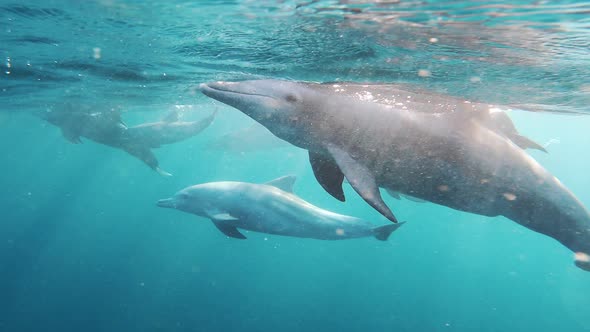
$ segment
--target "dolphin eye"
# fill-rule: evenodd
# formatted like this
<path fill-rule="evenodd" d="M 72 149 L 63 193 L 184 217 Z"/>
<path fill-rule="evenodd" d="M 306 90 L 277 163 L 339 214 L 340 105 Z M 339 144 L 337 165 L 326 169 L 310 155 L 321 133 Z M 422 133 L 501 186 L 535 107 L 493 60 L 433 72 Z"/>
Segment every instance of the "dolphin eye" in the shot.
<path fill-rule="evenodd" d="M 287 101 L 292 103 L 297 102 L 298 99 L 297 98 L 294 94 L 289 94 L 285 97 L 286 101 Z"/>

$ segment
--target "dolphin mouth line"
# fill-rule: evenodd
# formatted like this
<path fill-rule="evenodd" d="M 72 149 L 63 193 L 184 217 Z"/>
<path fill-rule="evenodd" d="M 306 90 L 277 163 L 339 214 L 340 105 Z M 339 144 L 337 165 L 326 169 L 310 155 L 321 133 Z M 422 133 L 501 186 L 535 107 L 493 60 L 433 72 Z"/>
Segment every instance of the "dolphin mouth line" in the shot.
<path fill-rule="evenodd" d="M 228 86 L 220 85 L 211 86 L 212 83 L 202 83 L 198 86 L 202 92 L 206 94 L 206 92 L 234 94 L 240 95 L 244 95 L 261 97 L 272 98 L 272 97 L 267 95 L 254 93 L 250 93 L 231 89 Z"/>
<path fill-rule="evenodd" d="M 160 207 L 167 208 L 176 208 L 176 205 L 173 199 L 172 198 L 169 198 L 165 199 L 161 199 L 156 202 L 156 205 Z"/>

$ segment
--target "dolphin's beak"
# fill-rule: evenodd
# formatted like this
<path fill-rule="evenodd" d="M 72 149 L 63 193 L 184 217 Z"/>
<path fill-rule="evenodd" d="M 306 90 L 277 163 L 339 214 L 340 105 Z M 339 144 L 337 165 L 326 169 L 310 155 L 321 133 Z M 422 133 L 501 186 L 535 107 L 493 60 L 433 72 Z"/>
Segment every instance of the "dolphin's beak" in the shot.
<path fill-rule="evenodd" d="M 168 198 L 166 199 L 162 199 L 157 201 L 157 206 L 167 208 L 175 208 L 176 206 L 174 202 L 173 198 Z"/>
<path fill-rule="evenodd" d="M 202 93 L 209 97 L 234 107 L 241 109 L 241 105 L 250 103 L 254 101 L 258 103 L 265 99 L 272 98 L 272 85 L 266 84 L 264 80 L 256 80 L 254 81 L 226 82 L 221 81 L 204 83 L 200 84 L 199 88 Z"/>
<path fill-rule="evenodd" d="M 208 83 L 202 83 L 199 85 L 199 89 L 201 92 L 209 97 L 219 100 L 224 98 L 222 97 L 229 97 L 228 95 L 235 94 L 233 93 L 239 94 L 239 91 L 233 91 L 231 87 L 231 83 L 221 82 L 210 82 Z M 236 96 L 232 96 L 235 98 Z"/>

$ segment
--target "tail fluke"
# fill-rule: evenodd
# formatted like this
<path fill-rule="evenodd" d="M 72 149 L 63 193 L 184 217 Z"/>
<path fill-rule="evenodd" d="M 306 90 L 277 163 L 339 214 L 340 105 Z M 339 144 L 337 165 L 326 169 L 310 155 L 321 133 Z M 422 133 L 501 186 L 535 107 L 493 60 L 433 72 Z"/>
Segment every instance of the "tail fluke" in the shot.
<path fill-rule="evenodd" d="M 400 223 L 391 224 L 378 227 L 374 228 L 373 231 L 374 237 L 378 240 L 382 241 L 386 241 L 389 237 L 393 231 L 394 231 L 404 224 L 406 222 L 398 222 Z"/>

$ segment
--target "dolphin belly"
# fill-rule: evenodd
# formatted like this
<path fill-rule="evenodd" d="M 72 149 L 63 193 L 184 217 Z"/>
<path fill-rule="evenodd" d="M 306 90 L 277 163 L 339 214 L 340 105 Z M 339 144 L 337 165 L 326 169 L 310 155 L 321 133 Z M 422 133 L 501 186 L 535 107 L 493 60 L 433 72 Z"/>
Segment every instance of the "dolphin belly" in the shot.
<path fill-rule="evenodd" d="M 236 212 L 232 213 L 238 220 L 226 222 L 238 228 L 251 231 L 270 234 L 304 238 L 309 238 L 327 240 L 335 240 L 364 237 L 373 235 L 373 225 L 360 219 L 346 216 L 336 215 L 332 217 L 328 217 L 294 208 L 289 211 L 285 211 L 265 209 L 259 209 L 251 205 L 251 208 L 246 211 Z"/>

